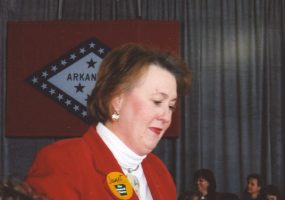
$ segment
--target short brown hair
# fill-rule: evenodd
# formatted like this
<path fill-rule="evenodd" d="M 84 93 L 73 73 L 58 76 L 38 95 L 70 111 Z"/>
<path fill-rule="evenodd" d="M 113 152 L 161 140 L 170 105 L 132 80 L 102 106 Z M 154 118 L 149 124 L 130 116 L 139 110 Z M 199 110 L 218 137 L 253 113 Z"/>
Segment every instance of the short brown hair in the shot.
<path fill-rule="evenodd" d="M 122 92 L 125 92 L 131 89 L 144 73 L 148 69 L 149 65 L 154 64 L 170 72 L 175 77 L 177 84 L 177 92 L 179 97 L 186 92 L 191 83 L 191 73 L 182 59 L 170 52 L 164 52 L 147 47 L 137 44 L 126 44 L 109 52 L 103 60 L 100 66 L 95 87 L 94 88 L 88 101 L 88 112 L 94 123 L 100 122 L 104 123 L 110 119 L 110 102 L 114 97 Z"/>

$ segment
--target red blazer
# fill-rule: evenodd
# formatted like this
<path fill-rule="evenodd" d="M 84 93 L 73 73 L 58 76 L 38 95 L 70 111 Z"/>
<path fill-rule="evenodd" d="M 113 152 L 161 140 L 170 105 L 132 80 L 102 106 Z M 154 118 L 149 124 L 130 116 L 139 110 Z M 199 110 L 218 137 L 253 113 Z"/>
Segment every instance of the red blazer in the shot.
<path fill-rule="evenodd" d="M 121 168 L 106 145 L 101 139 L 94 128 L 90 127 L 88 131 L 82 137 L 78 138 L 65 139 L 49 145 L 40 150 L 35 159 L 26 177 L 26 182 L 32 186 L 37 192 L 45 194 L 55 200 L 100 200 L 119 199 L 113 194 L 109 188 L 106 177 L 111 172 L 119 172 L 123 173 Z M 167 169 L 160 159 L 151 153 L 142 161 L 142 166 L 152 195 L 154 200 L 174 200 L 177 198 L 175 185 L 172 178 Z M 134 192 L 130 200 L 139 200 Z"/>

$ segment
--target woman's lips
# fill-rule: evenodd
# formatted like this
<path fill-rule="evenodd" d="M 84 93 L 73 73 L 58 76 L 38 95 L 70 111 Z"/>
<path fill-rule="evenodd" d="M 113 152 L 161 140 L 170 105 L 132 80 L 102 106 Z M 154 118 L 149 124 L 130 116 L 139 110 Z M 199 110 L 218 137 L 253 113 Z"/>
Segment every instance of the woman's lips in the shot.
<path fill-rule="evenodd" d="M 151 127 L 150 126 L 150 130 L 156 134 L 159 135 L 161 133 L 162 129 L 161 128 Z"/>

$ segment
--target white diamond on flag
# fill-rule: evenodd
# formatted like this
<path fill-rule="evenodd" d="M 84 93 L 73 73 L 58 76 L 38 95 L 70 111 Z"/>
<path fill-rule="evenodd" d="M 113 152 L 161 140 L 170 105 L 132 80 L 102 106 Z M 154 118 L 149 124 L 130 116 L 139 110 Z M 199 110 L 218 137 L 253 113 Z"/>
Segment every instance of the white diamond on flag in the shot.
<path fill-rule="evenodd" d="M 89 54 L 83 57 L 52 77 L 46 80 L 61 90 L 68 95 L 72 97 L 79 102 L 84 106 L 87 106 L 87 98 L 90 94 L 92 90 L 95 85 L 96 80 L 96 76 L 98 69 L 98 65 L 101 63 L 102 59 L 94 53 L 90 52 Z"/>
<path fill-rule="evenodd" d="M 60 56 L 56 61 L 50 63 L 41 70 L 34 73 L 28 77 L 28 82 L 40 91 L 48 96 L 71 112 L 75 114 L 85 122 L 89 122 L 87 114 L 87 100 L 91 93 L 96 83 L 97 72 L 104 57 L 111 49 L 95 38 L 91 38 L 72 50 L 67 52 L 64 56 Z"/>

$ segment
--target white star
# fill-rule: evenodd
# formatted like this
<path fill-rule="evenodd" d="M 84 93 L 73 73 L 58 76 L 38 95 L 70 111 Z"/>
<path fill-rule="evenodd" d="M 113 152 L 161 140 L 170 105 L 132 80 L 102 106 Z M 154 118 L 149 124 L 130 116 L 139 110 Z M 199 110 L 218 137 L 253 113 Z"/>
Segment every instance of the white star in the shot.
<path fill-rule="evenodd" d="M 87 51 L 83 48 L 80 48 L 80 53 L 83 54 Z"/>
<path fill-rule="evenodd" d="M 38 81 L 39 80 L 35 77 L 34 76 L 32 80 L 33 84 L 36 84 Z"/>
<path fill-rule="evenodd" d="M 104 49 L 102 48 L 101 48 L 97 51 L 101 54 L 103 54 L 104 53 Z"/>
<path fill-rule="evenodd" d="M 47 71 L 43 71 L 45 72 L 42 72 L 42 77 L 46 78 L 48 75 Z"/>
<path fill-rule="evenodd" d="M 76 56 L 75 54 L 71 54 L 70 57 L 70 59 L 75 60 Z"/>
<path fill-rule="evenodd" d="M 51 71 L 56 72 L 57 70 L 57 66 L 53 65 L 52 67 L 51 65 Z"/>
<path fill-rule="evenodd" d="M 67 63 L 66 60 L 62 60 L 61 63 L 64 67 Z"/>
<path fill-rule="evenodd" d="M 86 111 L 82 111 L 82 113 L 81 113 L 83 117 L 87 116 L 87 112 Z"/>
<path fill-rule="evenodd" d="M 52 95 L 56 92 L 55 91 L 54 89 L 50 89 L 49 93 Z"/>
<path fill-rule="evenodd" d="M 89 45 L 90 48 L 94 48 L 95 47 L 95 43 L 91 42 Z"/>
<path fill-rule="evenodd" d="M 78 111 L 79 110 L 79 106 L 77 105 L 76 105 L 73 107 L 74 111 Z"/>
<path fill-rule="evenodd" d="M 60 102 L 63 98 L 63 95 L 62 94 L 58 94 L 57 98 Z"/>
<path fill-rule="evenodd" d="M 42 90 L 45 90 L 47 88 L 47 84 L 43 83 L 41 86 Z"/>
<path fill-rule="evenodd" d="M 68 98 L 65 102 L 65 103 L 68 107 L 71 103 L 71 102 Z"/>

